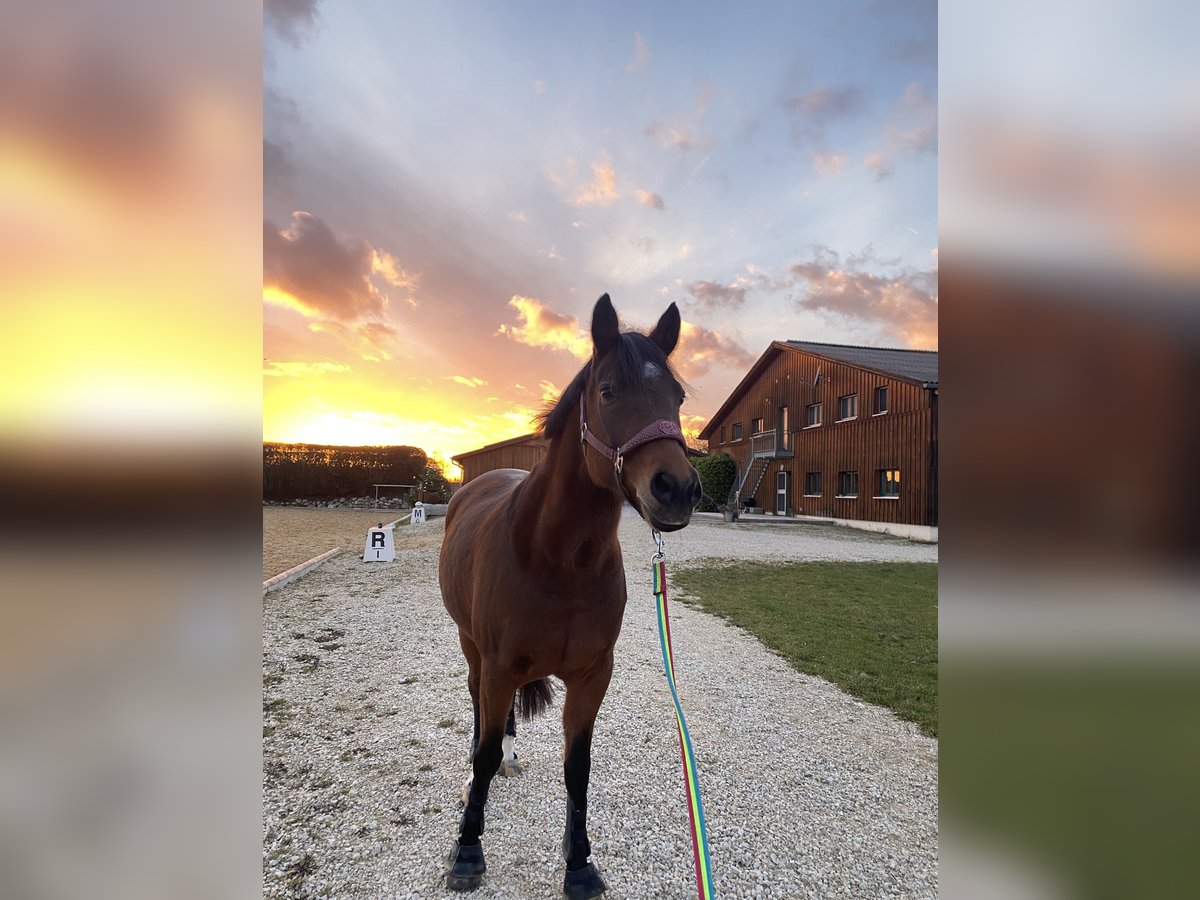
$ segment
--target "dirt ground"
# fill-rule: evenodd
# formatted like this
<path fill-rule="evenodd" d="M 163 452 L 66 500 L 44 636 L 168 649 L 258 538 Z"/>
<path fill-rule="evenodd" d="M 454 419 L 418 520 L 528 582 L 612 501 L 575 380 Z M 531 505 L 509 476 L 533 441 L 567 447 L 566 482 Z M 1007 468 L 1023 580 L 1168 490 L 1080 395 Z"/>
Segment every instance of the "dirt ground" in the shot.
<path fill-rule="evenodd" d="M 397 510 L 318 509 L 298 507 L 263 507 L 263 580 L 269 578 L 335 547 L 361 555 L 367 530 L 381 522 L 387 524 L 408 512 Z"/>

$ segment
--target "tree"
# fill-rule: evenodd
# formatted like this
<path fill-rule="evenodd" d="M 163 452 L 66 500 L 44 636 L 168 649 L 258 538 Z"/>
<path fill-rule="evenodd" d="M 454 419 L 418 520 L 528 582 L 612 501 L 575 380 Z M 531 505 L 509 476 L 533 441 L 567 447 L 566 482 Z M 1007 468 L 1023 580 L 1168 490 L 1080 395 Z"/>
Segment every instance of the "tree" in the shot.
<path fill-rule="evenodd" d="M 451 494 L 450 485 L 438 465 L 431 463 L 427 463 L 418 476 L 418 498 L 426 502 L 433 502 L 444 503 L 448 502 Z"/>

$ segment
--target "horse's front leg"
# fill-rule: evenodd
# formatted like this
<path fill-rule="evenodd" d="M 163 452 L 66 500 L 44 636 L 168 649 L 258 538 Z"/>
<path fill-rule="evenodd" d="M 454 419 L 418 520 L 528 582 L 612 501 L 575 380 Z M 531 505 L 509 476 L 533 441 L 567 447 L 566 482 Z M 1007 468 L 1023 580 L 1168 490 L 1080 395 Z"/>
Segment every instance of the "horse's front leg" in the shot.
<path fill-rule="evenodd" d="M 563 853 L 567 866 L 563 891 L 568 900 L 583 900 L 600 896 L 607 888 L 589 857 L 591 850 L 586 828 L 587 810 L 587 795 L 591 761 L 591 746 L 594 724 L 612 674 L 612 653 L 581 677 L 566 682 L 566 697 L 563 716 L 565 746 L 564 773 L 567 792 L 567 819 L 563 842 Z"/>
<path fill-rule="evenodd" d="M 481 674 L 479 706 L 480 720 L 479 737 L 472 763 L 472 776 L 458 835 L 446 860 L 446 885 L 454 891 L 471 891 L 479 886 L 486 868 L 480 837 L 484 830 L 484 813 L 490 785 L 500 766 L 503 755 L 502 743 L 506 718 L 511 705 L 514 687 L 490 679 L 486 664 Z"/>

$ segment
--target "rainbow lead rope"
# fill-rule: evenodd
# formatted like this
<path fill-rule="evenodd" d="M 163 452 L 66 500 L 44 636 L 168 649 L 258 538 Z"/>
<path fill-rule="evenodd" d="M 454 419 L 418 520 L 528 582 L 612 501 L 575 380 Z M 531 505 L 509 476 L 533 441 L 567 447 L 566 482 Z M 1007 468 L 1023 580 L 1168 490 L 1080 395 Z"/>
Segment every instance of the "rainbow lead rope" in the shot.
<path fill-rule="evenodd" d="M 705 819 L 691 741 L 676 688 L 667 601 L 666 576 L 661 536 L 656 531 L 654 536 L 659 548 L 652 561 L 653 589 L 656 601 L 659 634 L 665 673 L 675 707 L 688 804 L 699 900 L 711 900 L 715 896 L 708 847 Z"/>

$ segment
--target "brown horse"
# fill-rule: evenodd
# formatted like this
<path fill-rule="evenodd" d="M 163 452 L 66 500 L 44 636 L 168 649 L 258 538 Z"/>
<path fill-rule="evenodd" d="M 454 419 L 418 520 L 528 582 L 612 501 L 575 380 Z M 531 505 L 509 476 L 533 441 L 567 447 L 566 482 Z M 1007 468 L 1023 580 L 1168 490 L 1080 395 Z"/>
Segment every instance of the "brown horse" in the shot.
<path fill-rule="evenodd" d="M 617 315 L 606 293 L 595 305 L 592 320 L 593 355 L 544 419 L 542 431 L 549 444 L 546 455 L 530 472 L 505 469 L 484 473 L 457 492 L 448 507 L 439 574 L 444 604 L 456 625 L 469 670 L 468 685 L 475 713 L 472 772 L 458 835 L 447 860 L 446 883 L 452 890 L 476 889 L 486 868 L 480 841 L 490 783 L 502 765 L 512 766 L 513 702 L 526 720 L 547 706 L 551 698 L 549 676 L 561 678 L 566 688 L 563 716 L 567 823 L 562 847 L 567 866 L 563 893 L 570 898 L 595 898 L 607 889 L 591 861 L 586 819 L 593 727 L 613 670 L 613 656 L 626 602 L 626 583 L 617 532 L 623 504 L 627 499 L 654 530 L 670 531 L 686 527 L 701 493 L 698 476 L 688 460 L 678 420 L 684 393 L 667 360 L 679 340 L 680 314 L 672 303 L 649 335 L 620 332 Z"/>

